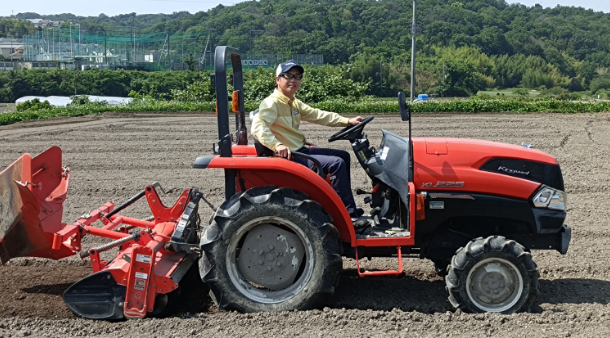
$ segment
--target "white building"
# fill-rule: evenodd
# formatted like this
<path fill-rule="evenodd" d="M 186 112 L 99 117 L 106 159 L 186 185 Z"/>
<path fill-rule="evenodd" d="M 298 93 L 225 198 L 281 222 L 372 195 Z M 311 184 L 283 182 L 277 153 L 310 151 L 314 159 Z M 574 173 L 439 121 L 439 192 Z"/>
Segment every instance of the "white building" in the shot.
<path fill-rule="evenodd" d="M 23 54 L 23 43 L 24 45 L 23 39 L 0 38 L 0 53 L 6 60 L 6 58 L 10 59 L 12 53 L 15 58 L 16 53 L 20 48 L 22 58 Z"/>

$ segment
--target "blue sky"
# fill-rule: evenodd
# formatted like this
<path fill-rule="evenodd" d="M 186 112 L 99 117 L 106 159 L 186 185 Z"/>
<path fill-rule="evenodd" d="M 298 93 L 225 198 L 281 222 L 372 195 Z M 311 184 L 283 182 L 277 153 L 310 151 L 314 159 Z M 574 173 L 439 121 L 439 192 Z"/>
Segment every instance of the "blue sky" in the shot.
<path fill-rule="evenodd" d="M 50 1 L 46 0 L 20 0 L 14 1 L 2 0 L 3 4 L 0 7 L 0 16 L 9 16 L 13 13 L 28 12 L 35 12 L 41 14 L 50 14 L 71 13 L 82 16 L 96 16 L 102 13 L 111 16 L 135 12 L 139 14 L 162 13 L 170 13 L 178 11 L 187 11 L 194 13 L 207 10 L 221 4 L 228 6 L 242 1 L 239 0 L 118 0 L 91 1 L 75 0 Z M 558 4 L 564 6 L 577 6 L 610 13 L 610 1 L 606 0 L 507 0 L 508 3 L 521 3 L 528 6 L 538 3 L 545 7 L 554 7 Z"/>

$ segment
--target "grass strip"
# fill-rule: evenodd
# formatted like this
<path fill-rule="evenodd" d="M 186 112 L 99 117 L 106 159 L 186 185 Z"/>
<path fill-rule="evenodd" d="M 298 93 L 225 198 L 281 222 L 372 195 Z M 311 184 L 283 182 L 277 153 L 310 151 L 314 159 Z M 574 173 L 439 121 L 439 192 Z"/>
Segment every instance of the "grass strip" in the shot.
<path fill-rule="evenodd" d="M 426 102 L 412 105 L 412 111 L 416 113 L 435 113 L 442 112 L 465 113 L 484 113 L 502 112 L 531 113 L 538 112 L 571 114 L 578 113 L 587 113 L 610 112 L 610 102 L 583 102 L 548 100 L 525 101 L 505 100 L 478 100 L 439 102 Z M 111 107 L 97 104 L 88 104 L 63 108 L 57 108 L 18 112 L 0 114 L 0 125 L 6 125 L 24 121 L 47 119 L 47 118 L 79 116 L 109 112 L 125 113 L 126 112 L 213 112 L 215 108 L 215 102 L 188 102 L 176 101 L 146 100 L 124 105 Z M 371 101 L 361 101 L 349 102 L 345 100 L 336 100 L 312 104 L 313 107 L 342 114 L 346 113 L 363 114 L 397 113 L 399 111 L 397 102 Z M 246 103 L 246 111 L 258 109 L 258 103 Z"/>

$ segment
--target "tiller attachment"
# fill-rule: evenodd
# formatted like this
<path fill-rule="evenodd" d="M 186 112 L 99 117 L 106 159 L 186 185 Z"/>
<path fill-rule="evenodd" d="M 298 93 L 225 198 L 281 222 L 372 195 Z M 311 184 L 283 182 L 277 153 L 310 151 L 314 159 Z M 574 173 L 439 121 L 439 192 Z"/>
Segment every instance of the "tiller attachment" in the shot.
<path fill-rule="evenodd" d="M 179 293 L 179 283 L 199 255 L 198 234 L 200 220 L 197 211 L 201 193 L 195 189 L 186 189 L 172 207 L 164 207 L 155 188 L 158 184 L 152 184 L 115 209 L 113 202 L 109 202 L 70 225 L 60 223 L 66 196 L 70 170 L 62 167 L 61 149 L 53 147 L 33 159 L 29 154 L 25 154 L 0 174 L 0 255 L 3 263 L 14 257 L 38 257 L 60 259 L 78 252 L 81 258 L 89 257 L 94 273 L 71 286 L 64 294 L 64 300 L 72 312 L 84 318 L 113 320 L 125 318 L 142 318 L 148 315 L 164 315 L 170 300 Z M 141 198 L 146 198 L 152 214 L 151 218 L 143 221 L 117 214 Z M 87 234 L 107 238 L 113 241 L 87 251 L 81 251 L 81 238 Z M 107 262 L 102 260 L 100 254 L 116 247 L 118 252 L 114 259 Z M 103 224 L 102 228 L 91 226 L 96 220 Z"/>

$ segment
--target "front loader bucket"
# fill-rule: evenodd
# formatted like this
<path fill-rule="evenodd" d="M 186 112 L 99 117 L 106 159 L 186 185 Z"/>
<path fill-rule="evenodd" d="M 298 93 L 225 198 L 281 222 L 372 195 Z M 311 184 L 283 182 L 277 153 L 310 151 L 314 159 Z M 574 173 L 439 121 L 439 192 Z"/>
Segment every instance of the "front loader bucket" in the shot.
<path fill-rule="evenodd" d="M 3 264 L 12 258 L 28 256 L 59 259 L 74 254 L 63 246 L 58 250 L 52 250 L 53 234 L 63 228 L 61 220 L 67 189 L 69 172 L 62 167 L 62 159 L 61 148 L 53 147 L 33 159 L 30 154 L 25 154 L 7 168 L 0 173 L 0 258 Z"/>

